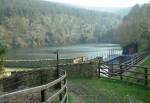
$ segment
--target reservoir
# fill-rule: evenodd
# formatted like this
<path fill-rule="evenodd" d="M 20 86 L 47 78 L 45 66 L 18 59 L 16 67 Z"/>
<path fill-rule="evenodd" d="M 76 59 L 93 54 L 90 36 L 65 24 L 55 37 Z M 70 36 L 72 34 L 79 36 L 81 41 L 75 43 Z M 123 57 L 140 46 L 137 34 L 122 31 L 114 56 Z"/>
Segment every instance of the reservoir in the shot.
<path fill-rule="evenodd" d="M 28 60 L 45 59 L 56 59 L 56 54 L 54 52 L 57 50 L 59 50 L 59 56 L 60 58 L 64 58 L 68 59 L 73 58 L 84 56 L 88 57 L 88 59 L 94 58 L 98 56 L 102 56 L 105 59 L 110 57 L 111 56 L 120 55 L 122 54 L 122 50 L 119 44 L 82 44 L 82 45 L 64 46 L 52 47 L 34 48 L 26 48 L 12 49 L 8 49 L 6 52 L 6 59 L 11 60 Z"/>

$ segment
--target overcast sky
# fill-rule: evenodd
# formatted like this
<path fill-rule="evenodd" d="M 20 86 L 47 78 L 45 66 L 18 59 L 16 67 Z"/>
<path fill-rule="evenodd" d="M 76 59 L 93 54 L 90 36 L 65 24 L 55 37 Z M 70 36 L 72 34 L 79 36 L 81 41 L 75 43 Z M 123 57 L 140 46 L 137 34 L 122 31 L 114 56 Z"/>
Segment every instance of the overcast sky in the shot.
<path fill-rule="evenodd" d="M 136 4 L 141 4 L 148 3 L 150 0 L 45 0 L 48 1 L 52 1 L 64 3 L 73 4 L 82 6 L 95 7 L 130 7 Z"/>

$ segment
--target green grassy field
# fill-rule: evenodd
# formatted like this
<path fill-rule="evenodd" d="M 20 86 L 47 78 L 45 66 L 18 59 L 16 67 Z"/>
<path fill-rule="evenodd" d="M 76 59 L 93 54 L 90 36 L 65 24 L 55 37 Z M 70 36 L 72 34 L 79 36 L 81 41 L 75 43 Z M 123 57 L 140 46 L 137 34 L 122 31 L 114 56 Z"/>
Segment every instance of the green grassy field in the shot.
<path fill-rule="evenodd" d="M 69 96 L 70 100 L 69 103 L 79 103 L 77 102 L 84 103 L 150 103 L 150 89 L 149 87 L 141 86 L 144 85 L 144 81 L 126 78 L 123 79 L 131 82 L 135 82 L 143 85 L 138 85 L 131 83 L 126 82 L 118 80 L 113 80 L 104 78 L 98 79 L 79 78 L 72 78 L 68 80 L 71 85 L 72 83 L 71 88 L 71 93 Z M 139 65 L 140 66 L 145 66 L 150 67 L 150 57 L 148 57 L 144 62 Z M 145 76 L 143 75 L 134 73 L 130 73 L 127 75 L 139 78 L 143 78 Z M 140 68 L 135 68 L 133 71 L 144 73 L 144 69 Z M 77 101 L 76 97 L 81 99 L 82 101 L 83 102 Z M 148 72 L 150 75 L 150 68 Z M 75 95 L 70 95 L 73 93 Z M 150 76 L 149 77 L 150 79 Z"/>
<path fill-rule="evenodd" d="M 80 78 L 71 78 L 73 79 L 69 79 L 69 83 L 72 85 L 71 88 L 71 93 L 75 93 L 73 94 L 79 97 L 78 98 L 83 101 L 80 103 L 150 103 L 150 88 L 133 84 L 125 82 L 118 80 L 112 80 L 104 78 L 100 79 L 96 79 Z M 78 103 L 75 98 L 70 96 L 70 100 L 71 99 L 69 103 Z"/>

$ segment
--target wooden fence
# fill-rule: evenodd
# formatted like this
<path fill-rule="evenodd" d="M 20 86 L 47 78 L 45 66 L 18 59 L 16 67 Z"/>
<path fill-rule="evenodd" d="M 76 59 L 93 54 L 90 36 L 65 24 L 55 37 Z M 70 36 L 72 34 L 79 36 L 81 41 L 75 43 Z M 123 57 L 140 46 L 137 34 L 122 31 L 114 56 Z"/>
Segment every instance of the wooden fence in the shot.
<path fill-rule="evenodd" d="M 149 67 L 139 66 L 135 65 L 138 63 L 142 60 L 149 55 L 150 52 L 149 51 L 145 51 L 147 52 L 141 53 L 138 55 L 137 55 L 132 59 L 123 63 L 117 64 L 109 64 L 105 63 L 100 60 L 99 60 L 98 64 L 98 68 L 97 73 L 99 78 L 104 76 L 112 79 L 118 79 L 138 84 L 142 84 L 146 86 L 150 86 L 149 83 L 150 85 L 150 69 Z"/>
<path fill-rule="evenodd" d="M 0 96 L 0 103 L 3 102 L 1 103 L 6 103 L 9 98 L 9 101 L 12 96 L 14 97 L 18 97 L 20 95 L 26 95 L 39 92 L 41 93 L 40 97 L 41 103 L 53 103 L 53 102 L 56 98 L 59 99 L 57 98 L 58 96 L 60 100 L 59 100 L 60 102 L 61 103 L 67 103 L 68 99 L 67 92 L 67 87 L 66 76 L 66 72 L 62 70 L 60 71 L 62 72 L 58 79 L 55 80 L 49 83 L 39 86 L 35 87 L 22 90 L 6 94 Z M 46 91 L 50 88 L 56 85 L 60 85 L 57 87 L 60 87 L 58 91 L 51 96 L 49 97 L 46 96 Z"/>
<path fill-rule="evenodd" d="M 150 84 L 150 80 L 149 76 L 150 78 L 150 72 L 149 74 L 150 68 L 141 66 L 130 65 L 126 65 L 112 64 L 106 64 L 104 65 L 111 66 L 117 66 L 120 68 L 113 68 L 113 70 L 109 69 L 111 70 L 108 70 L 112 72 L 104 72 L 100 71 L 100 74 L 107 75 L 107 77 L 111 78 L 112 79 L 118 79 L 123 80 L 125 81 L 134 83 L 139 84 L 145 84 L 143 85 L 148 86 L 149 82 Z M 127 67 L 127 69 L 123 68 L 126 67 Z M 138 71 L 139 68 L 141 70 L 139 71 Z M 106 68 L 102 68 L 100 69 L 104 69 Z M 136 71 L 135 69 L 136 69 L 138 70 Z M 102 75 L 98 76 L 101 77 L 101 76 Z M 131 69 L 128 69 L 129 68 Z"/>

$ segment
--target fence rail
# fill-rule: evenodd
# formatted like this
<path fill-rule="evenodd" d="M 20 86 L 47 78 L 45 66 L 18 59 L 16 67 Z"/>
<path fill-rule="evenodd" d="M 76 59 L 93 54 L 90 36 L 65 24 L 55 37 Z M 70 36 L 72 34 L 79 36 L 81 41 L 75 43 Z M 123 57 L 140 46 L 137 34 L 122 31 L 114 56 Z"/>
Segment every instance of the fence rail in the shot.
<path fill-rule="evenodd" d="M 97 73 L 99 78 L 103 76 L 113 79 L 118 79 L 123 80 L 129 82 L 140 84 L 142 84 L 146 86 L 150 86 L 149 83 L 150 85 L 150 69 L 149 67 L 139 66 L 135 64 L 137 64 L 146 57 L 150 54 L 150 52 L 148 51 L 141 53 L 137 55 L 130 60 L 123 63 L 115 64 L 110 64 L 102 62 L 99 58 L 98 63 L 98 68 Z"/>
<path fill-rule="evenodd" d="M 101 71 L 100 71 L 99 77 L 102 77 L 102 75 L 107 76 L 109 78 L 115 79 L 119 80 L 117 79 L 123 80 L 129 82 L 140 84 L 142 84 L 146 86 L 149 86 L 150 80 L 150 69 L 149 67 L 137 66 L 133 65 L 117 64 L 101 64 L 104 65 L 108 65 L 106 66 L 110 67 L 108 71 L 109 72 L 102 72 L 102 70 L 107 69 L 105 68 L 100 68 Z M 113 68 L 112 70 L 112 65 L 116 67 L 117 68 Z M 122 68 L 123 67 L 125 68 Z M 129 68 L 131 69 L 128 69 Z"/>
<path fill-rule="evenodd" d="M 35 87 L 22 90 L 6 94 L 0 96 L 0 103 L 6 103 L 8 99 L 10 99 L 13 95 L 13 97 L 17 97 L 21 95 L 26 95 L 39 92 L 40 94 L 41 92 L 41 103 L 52 103 L 53 99 L 54 101 L 57 96 L 58 98 L 60 94 L 62 98 L 60 98 L 60 103 L 67 103 L 68 98 L 67 93 L 67 87 L 66 76 L 66 72 L 62 70 L 60 70 L 62 73 L 59 78 L 49 83 L 39 86 Z M 50 97 L 46 97 L 46 92 L 47 90 L 55 85 L 57 85 L 60 84 L 60 87 L 58 91 L 51 96 Z M 64 97 L 63 95 L 64 93 Z"/>

